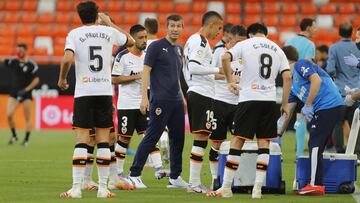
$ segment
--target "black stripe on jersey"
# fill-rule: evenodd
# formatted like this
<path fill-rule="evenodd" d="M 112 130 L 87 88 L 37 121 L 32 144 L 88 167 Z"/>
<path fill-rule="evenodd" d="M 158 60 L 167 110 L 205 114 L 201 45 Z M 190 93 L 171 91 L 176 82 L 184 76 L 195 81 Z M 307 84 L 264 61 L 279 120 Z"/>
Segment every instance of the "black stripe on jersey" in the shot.
<path fill-rule="evenodd" d="M 113 69 L 113 68 L 115 61 L 118 62 L 120 62 L 120 60 L 122 57 L 123 56 L 128 53 L 129 53 L 129 50 L 126 48 L 124 49 L 118 53 L 116 55 L 112 63 L 112 67 L 111 65 L 112 69 Z M 116 75 L 111 75 L 114 76 L 118 76 Z"/>
<path fill-rule="evenodd" d="M 195 60 L 190 60 L 189 63 L 192 62 L 196 63 L 200 65 L 201 65 L 201 63 Z"/>
<path fill-rule="evenodd" d="M 207 42 L 206 38 L 201 35 L 200 34 L 201 40 L 200 46 L 205 48 L 207 44 Z"/>
<path fill-rule="evenodd" d="M 215 53 L 216 49 L 220 48 L 224 48 L 226 46 L 223 44 L 216 46 L 213 48 L 213 53 Z"/>
<path fill-rule="evenodd" d="M 75 53 L 74 50 L 70 49 L 71 48 L 66 48 L 65 51 L 67 51 L 68 50 L 73 52 L 74 53 Z"/>
<path fill-rule="evenodd" d="M 286 69 L 282 71 L 281 71 L 280 75 L 282 75 L 284 72 L 289 71 L 290 71 L 290 69 Z"/>
<path fill-rule="evenodd" d="M 231 54 L 229 55 L 231 56 L 230 61 L 233 61 L 233 56 L 231 52 L 225 52 L 227 53 Z"/>

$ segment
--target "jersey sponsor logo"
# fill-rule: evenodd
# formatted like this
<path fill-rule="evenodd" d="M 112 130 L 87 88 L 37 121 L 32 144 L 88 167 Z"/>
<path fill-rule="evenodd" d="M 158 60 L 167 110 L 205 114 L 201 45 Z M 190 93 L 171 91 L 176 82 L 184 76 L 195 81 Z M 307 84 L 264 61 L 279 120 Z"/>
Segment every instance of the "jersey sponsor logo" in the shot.
<path fill-rule="evenodd" d="M 83 84 L 94 83 L 106 83 L 110 82 L 110 80 L 106 78 L 102 78 L 90 77 L 84 76 L 82 79 Z"/>
<path fill-rule="evenodd" d="M 251 89 L 266 90 L 270 90 L 274 87 L 272 86 L 261 85 L 253 83 L 251 85 Z"/>
<path fill-rule="evenodd" d="M 158 107 L 157 109 L 156 107 L 155 113 L 158 117 L 162 112 L 162 109 Z"/>
<path fill-rule="evenodd" d="M 310 68 L 308 67 L 309 68 L 301 67 L 302 76 L 304 77 L 307 72 L 308 72 Z"/>
<path fill-rule="evenodd" d="M 130 74 L 130 76 L 134 75 L 138 75 L 142 73 L 141 72 L 137 72 L 131 71 Z"/>

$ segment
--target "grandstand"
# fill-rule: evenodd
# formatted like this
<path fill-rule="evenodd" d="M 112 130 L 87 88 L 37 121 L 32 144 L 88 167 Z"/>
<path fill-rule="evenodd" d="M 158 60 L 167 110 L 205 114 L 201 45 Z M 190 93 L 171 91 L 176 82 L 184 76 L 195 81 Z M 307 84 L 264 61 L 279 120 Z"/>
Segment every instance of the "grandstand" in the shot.
<path fill-rule="evenodd" d="M 330 45 L 339 39 L 337 32 L 338 25 L 343 22 L 351 21 L 355 27 L 360 25 L 360 18 L 356 18 L 360 7 L 360 1 L 356 0 L 234 0 L 217 1 L 213 0 L 119 0 L 96 0 L 101 11 L 108 12 L 117 24 L 128 30 L 131 25 L 138 23 L 142 23 L 147 16 L 156 16 L 161 24 L 160 31 L 160 36 L 164 36 L 165 30 L 164 24 L 168 13 L 180 13 L 184 18 L 186 27 L 179 42 L 183 43 L 191 34 L 199 29 L 201 22 L 201 15 L 208 10 L 216 10 L 224 16 L 226 22 L 248 25 L 253 22 L 262 21 L 269 27 L 269 38 L 281 44 L 299 31 L 298 25 L 301 18 L 310 17 L 317 19 L 318 31 L 313 40 L 316 44 L 325 44 Z M 71 29 L 82 25 L 76 13 L 76 5 L 81 0 L 0 0 L 0 57 L 14 54 L 15 43 L 26 42 L 30 48 L 30 54 L 34 56 L 35 60 L 40 63 L 58 63 L 60 58 L 63 54 L 63 49 L 66 35 Z"/>

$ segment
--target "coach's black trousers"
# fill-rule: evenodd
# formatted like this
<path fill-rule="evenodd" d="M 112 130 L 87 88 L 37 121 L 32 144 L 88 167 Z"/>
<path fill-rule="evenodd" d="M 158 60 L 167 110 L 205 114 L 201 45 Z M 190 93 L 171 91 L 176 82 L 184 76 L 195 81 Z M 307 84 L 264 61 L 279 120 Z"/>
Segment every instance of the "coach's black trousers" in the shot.
<path fill-rule="evenodd" d="M 170 154 L 170 178 L 175 179 L 181 174 L 182 170 L 182 154 L 184 145 L 185 127 L 185 121 L 184 104 L 182 100 L 171 101 L 163 100 L 151 100 L 150 104 L 150 108 L 149 117 L 150 119 L 148 127 L 146 131 L 145 136 L 139 145 L 136 152 L 133 163 L 130 169 L 130 176 L 136 177 L 141 175 L 142 170 L 149 154 L 159 140 L 166 125 L 168 129 L 169 138 Z"/>

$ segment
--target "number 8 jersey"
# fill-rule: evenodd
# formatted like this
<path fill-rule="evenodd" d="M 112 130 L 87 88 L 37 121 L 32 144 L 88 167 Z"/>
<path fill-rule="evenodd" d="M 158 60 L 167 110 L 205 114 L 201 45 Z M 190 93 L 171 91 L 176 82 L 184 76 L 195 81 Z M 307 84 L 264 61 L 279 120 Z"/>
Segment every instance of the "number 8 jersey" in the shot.
<path fill-rule="evenodd" d="M 127 44 L 127 39 L 126 35 L 111 27 L 99 25 L 92 25 L 90 26 L 84 26 L 71 30 L 68 34 L 66 39 L 65 50 L 70 50 L 74 52 L 75 56 L 75 76 L 76 78 L 75 93 L 74 97 L 106 95 L 113 95 L 111 79 L 111 62 L 113 45 L 121 46 Z"/>
<path fill-rule="evenodd" d="M 281 73 L 284 71 L 289 70 L 289 63 L 282 49 L 275 43 L 264 37 L 254 37 L 238 43 L 228 51 L 232 56 L 232 61 L 242 59 L 244 67 L 241 76 L 240 83 L 239 102 L 252 101 L 276 101 L 276 95 L 275 80 L 279 72 Z"/>

